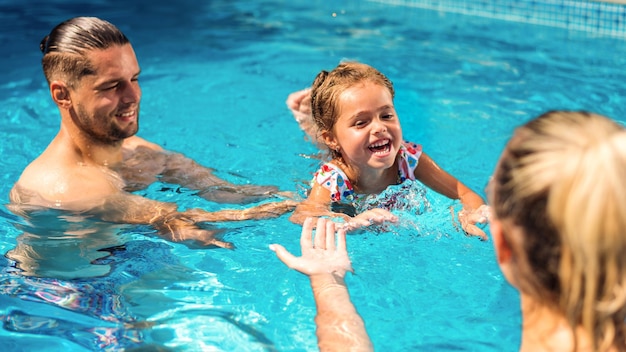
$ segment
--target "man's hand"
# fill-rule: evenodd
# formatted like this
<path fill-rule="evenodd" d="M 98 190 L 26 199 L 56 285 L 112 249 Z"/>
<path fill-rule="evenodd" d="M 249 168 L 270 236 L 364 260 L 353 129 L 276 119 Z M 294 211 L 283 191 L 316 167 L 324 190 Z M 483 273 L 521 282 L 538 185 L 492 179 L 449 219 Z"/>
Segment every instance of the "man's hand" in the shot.
<path fill-rule="evenodd" d="M 373 225 L 381 225 L 386 222 L 390 222 L 395 223 L 398 219 L 394 214 L 389 211 L 385 209 L 379 208 L 374 208 L 359 214 L 340 226 L 347 231 L 351 231 L 366 227 Z"/>
<path fill-rule="evenodd" d="M 194 221 L 182 216 L 178 216 L 167 219 L 160 223 L 155 224 L 158 229 L 160 230 L 162 237 L 170 241 L 183 243 L 192 248 L 197 247 L 204 247 L 213 246 L 230 249 L 234 248 L 233 244 L 216 239 L 216 235 L 222 231 L 216 230 L 201 229 L 197 226 Z"/>

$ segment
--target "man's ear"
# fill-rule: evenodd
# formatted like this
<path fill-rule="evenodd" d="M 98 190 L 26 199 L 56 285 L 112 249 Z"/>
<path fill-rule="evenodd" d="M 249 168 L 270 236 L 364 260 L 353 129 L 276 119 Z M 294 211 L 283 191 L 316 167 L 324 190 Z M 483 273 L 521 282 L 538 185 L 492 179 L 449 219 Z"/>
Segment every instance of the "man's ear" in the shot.
<path fill-rule="evenodd" d="M 71 106 L 71 99 L 69 90 L 65 83 L 61 81 L 53 81 L 50 85 L 50 90 L 52 98 L 58 106 L 66 109 Z"/>

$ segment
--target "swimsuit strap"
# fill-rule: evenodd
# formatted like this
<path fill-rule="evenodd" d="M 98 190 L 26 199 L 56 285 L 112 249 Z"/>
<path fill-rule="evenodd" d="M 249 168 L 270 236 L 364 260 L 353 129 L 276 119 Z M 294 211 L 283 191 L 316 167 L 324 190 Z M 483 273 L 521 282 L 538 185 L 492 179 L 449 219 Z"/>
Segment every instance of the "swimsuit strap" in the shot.
<path fill-rule="evenodd" d="M 399 161 L 398 170 L 399 178 L 401 183 L 408 179 L 411 180 L 415 180 L 415 169 L 417 168 L 419 159 L 422 153 L 422 146 L 418 144 L 406 141 L 400 146 L 398 156 Z"/>

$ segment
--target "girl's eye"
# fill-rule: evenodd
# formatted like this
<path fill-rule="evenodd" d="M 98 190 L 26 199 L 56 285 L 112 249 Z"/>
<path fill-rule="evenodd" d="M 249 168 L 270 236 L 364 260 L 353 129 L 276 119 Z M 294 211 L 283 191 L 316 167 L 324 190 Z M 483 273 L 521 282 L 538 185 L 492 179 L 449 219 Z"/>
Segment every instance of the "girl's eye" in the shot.
<path fill-rule="evenodd" d="M 385 114 L 387 115 L 383 115 L 382 118 L 385 119 L 391 119 L 395 116 L 392 114 Z"/>
<path fill-rule="evenodd" d="M 354 126 L 358 127 L 362 127 L 366 125 L 366 122 L 364 121 L 356 121 L 354 124 Z"/>

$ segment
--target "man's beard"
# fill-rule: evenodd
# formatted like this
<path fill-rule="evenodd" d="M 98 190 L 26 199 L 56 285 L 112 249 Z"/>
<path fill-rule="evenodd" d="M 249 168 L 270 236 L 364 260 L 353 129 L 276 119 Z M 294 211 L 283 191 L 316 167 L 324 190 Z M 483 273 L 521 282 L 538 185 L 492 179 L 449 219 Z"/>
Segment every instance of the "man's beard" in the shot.
<path fill-rule="evenodd" d="M 75 114 L 71 114 L 73 121 L 80 130 L 90 138 L 103 144 L 113 144 L 121 141 L 136 134 L 138 130 L 139 113 L 139 109 L 137 107 L 135 123 L 128 125 L 126 129 L 121 128 L 115 123 L 111 121 L 115 119 L 107 115 L 93 116 L 86 112 L 82 105 L 77 104 L 75 111 Z"/>

